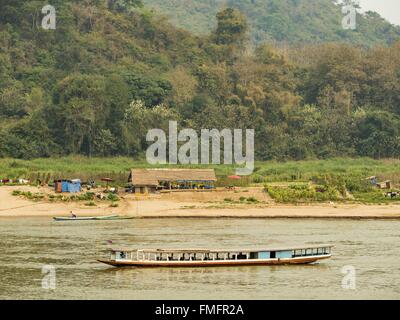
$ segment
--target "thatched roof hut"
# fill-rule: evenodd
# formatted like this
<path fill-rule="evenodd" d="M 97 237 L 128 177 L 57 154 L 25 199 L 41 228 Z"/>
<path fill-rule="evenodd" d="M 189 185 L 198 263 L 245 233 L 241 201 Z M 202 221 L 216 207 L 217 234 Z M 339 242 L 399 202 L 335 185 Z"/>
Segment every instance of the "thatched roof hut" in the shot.
<path fill-rule="evenodd" d="M 172 184 L 202 183 L 213 183 L 217 181 L 214 169 L 132 169 L 129 178 L 129 182 L 136 188 L 141 188 L 145 187 L 150 189 L 150 191 L 160 186 L 161 183 L 168 185 L 170 189 Z"/>

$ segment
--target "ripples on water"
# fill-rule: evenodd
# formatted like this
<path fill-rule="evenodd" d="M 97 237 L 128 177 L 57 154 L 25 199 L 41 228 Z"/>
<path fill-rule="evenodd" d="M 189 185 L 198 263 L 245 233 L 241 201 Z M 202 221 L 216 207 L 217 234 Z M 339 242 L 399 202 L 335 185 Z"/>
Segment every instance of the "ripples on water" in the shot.
<path fill-rule="evenodd" d="M 2 218 L 0 222 L 0 272 L 1 276 L 0 298 L 5 299 L 400 299 L 400 222 L 383 220 L 337 220 L 249 219 L 161 219 L 114 221 L 54 222 L 47 218 Z M 105 255 L 101 251 L 107 248 L 105 241 L 111 239 L 116 247 L 167 248 L 192 247 L 215 248 L 252 247 L 323 242 L 334 244 L 333 257 L 318 264 L 298 266 L 271 266 L 165 269 L 118 269 L 97 263 L 96 259 Z M 42 289 L 42 266 L 51 264 L 56 268 L 56 287 L 54 291 Z M 341 285 L 343 276 L 340 268 L 349 264 L 356 268 L 356 290 L 344 290 Z"/>

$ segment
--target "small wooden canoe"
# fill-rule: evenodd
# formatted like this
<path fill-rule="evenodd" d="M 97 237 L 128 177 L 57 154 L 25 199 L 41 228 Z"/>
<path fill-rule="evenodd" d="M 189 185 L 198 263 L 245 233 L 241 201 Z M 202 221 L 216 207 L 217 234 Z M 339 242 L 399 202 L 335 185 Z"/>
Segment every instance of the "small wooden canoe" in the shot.
<path fill-rule="evenodd" d="M 97 220 L 113 220 L 117 218 L 121 218 L 117 215 L 110 215 L 108 216 L 89 217 L 54 217 L 52 218 L 56 221 L 80 221 Z"/>

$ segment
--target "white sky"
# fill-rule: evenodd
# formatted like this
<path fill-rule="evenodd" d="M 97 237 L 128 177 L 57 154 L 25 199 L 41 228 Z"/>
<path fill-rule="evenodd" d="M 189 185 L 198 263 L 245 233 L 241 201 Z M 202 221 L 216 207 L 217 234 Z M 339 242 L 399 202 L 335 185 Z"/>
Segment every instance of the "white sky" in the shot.
<path fill-rule="evenodd" d="M 362 11 L 367 11 L 369 10 L 378 12 L 381 16 L 385 18 L 389 21 L 394 24 L 400 25 L 400 0 L 359 0 L 360 7 L 362 8 Z"/>

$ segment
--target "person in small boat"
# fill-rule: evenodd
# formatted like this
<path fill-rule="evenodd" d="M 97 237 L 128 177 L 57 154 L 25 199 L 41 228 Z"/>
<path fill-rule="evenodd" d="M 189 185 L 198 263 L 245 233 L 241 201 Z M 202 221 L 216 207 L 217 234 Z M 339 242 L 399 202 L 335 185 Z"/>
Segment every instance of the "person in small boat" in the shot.
<path fill-rule="evenodd" d="M 72 219 L 73 218 L 77 218 L 76 214 L 74 213 L 72 212 L 74 211 L 70 211 Z"/>

